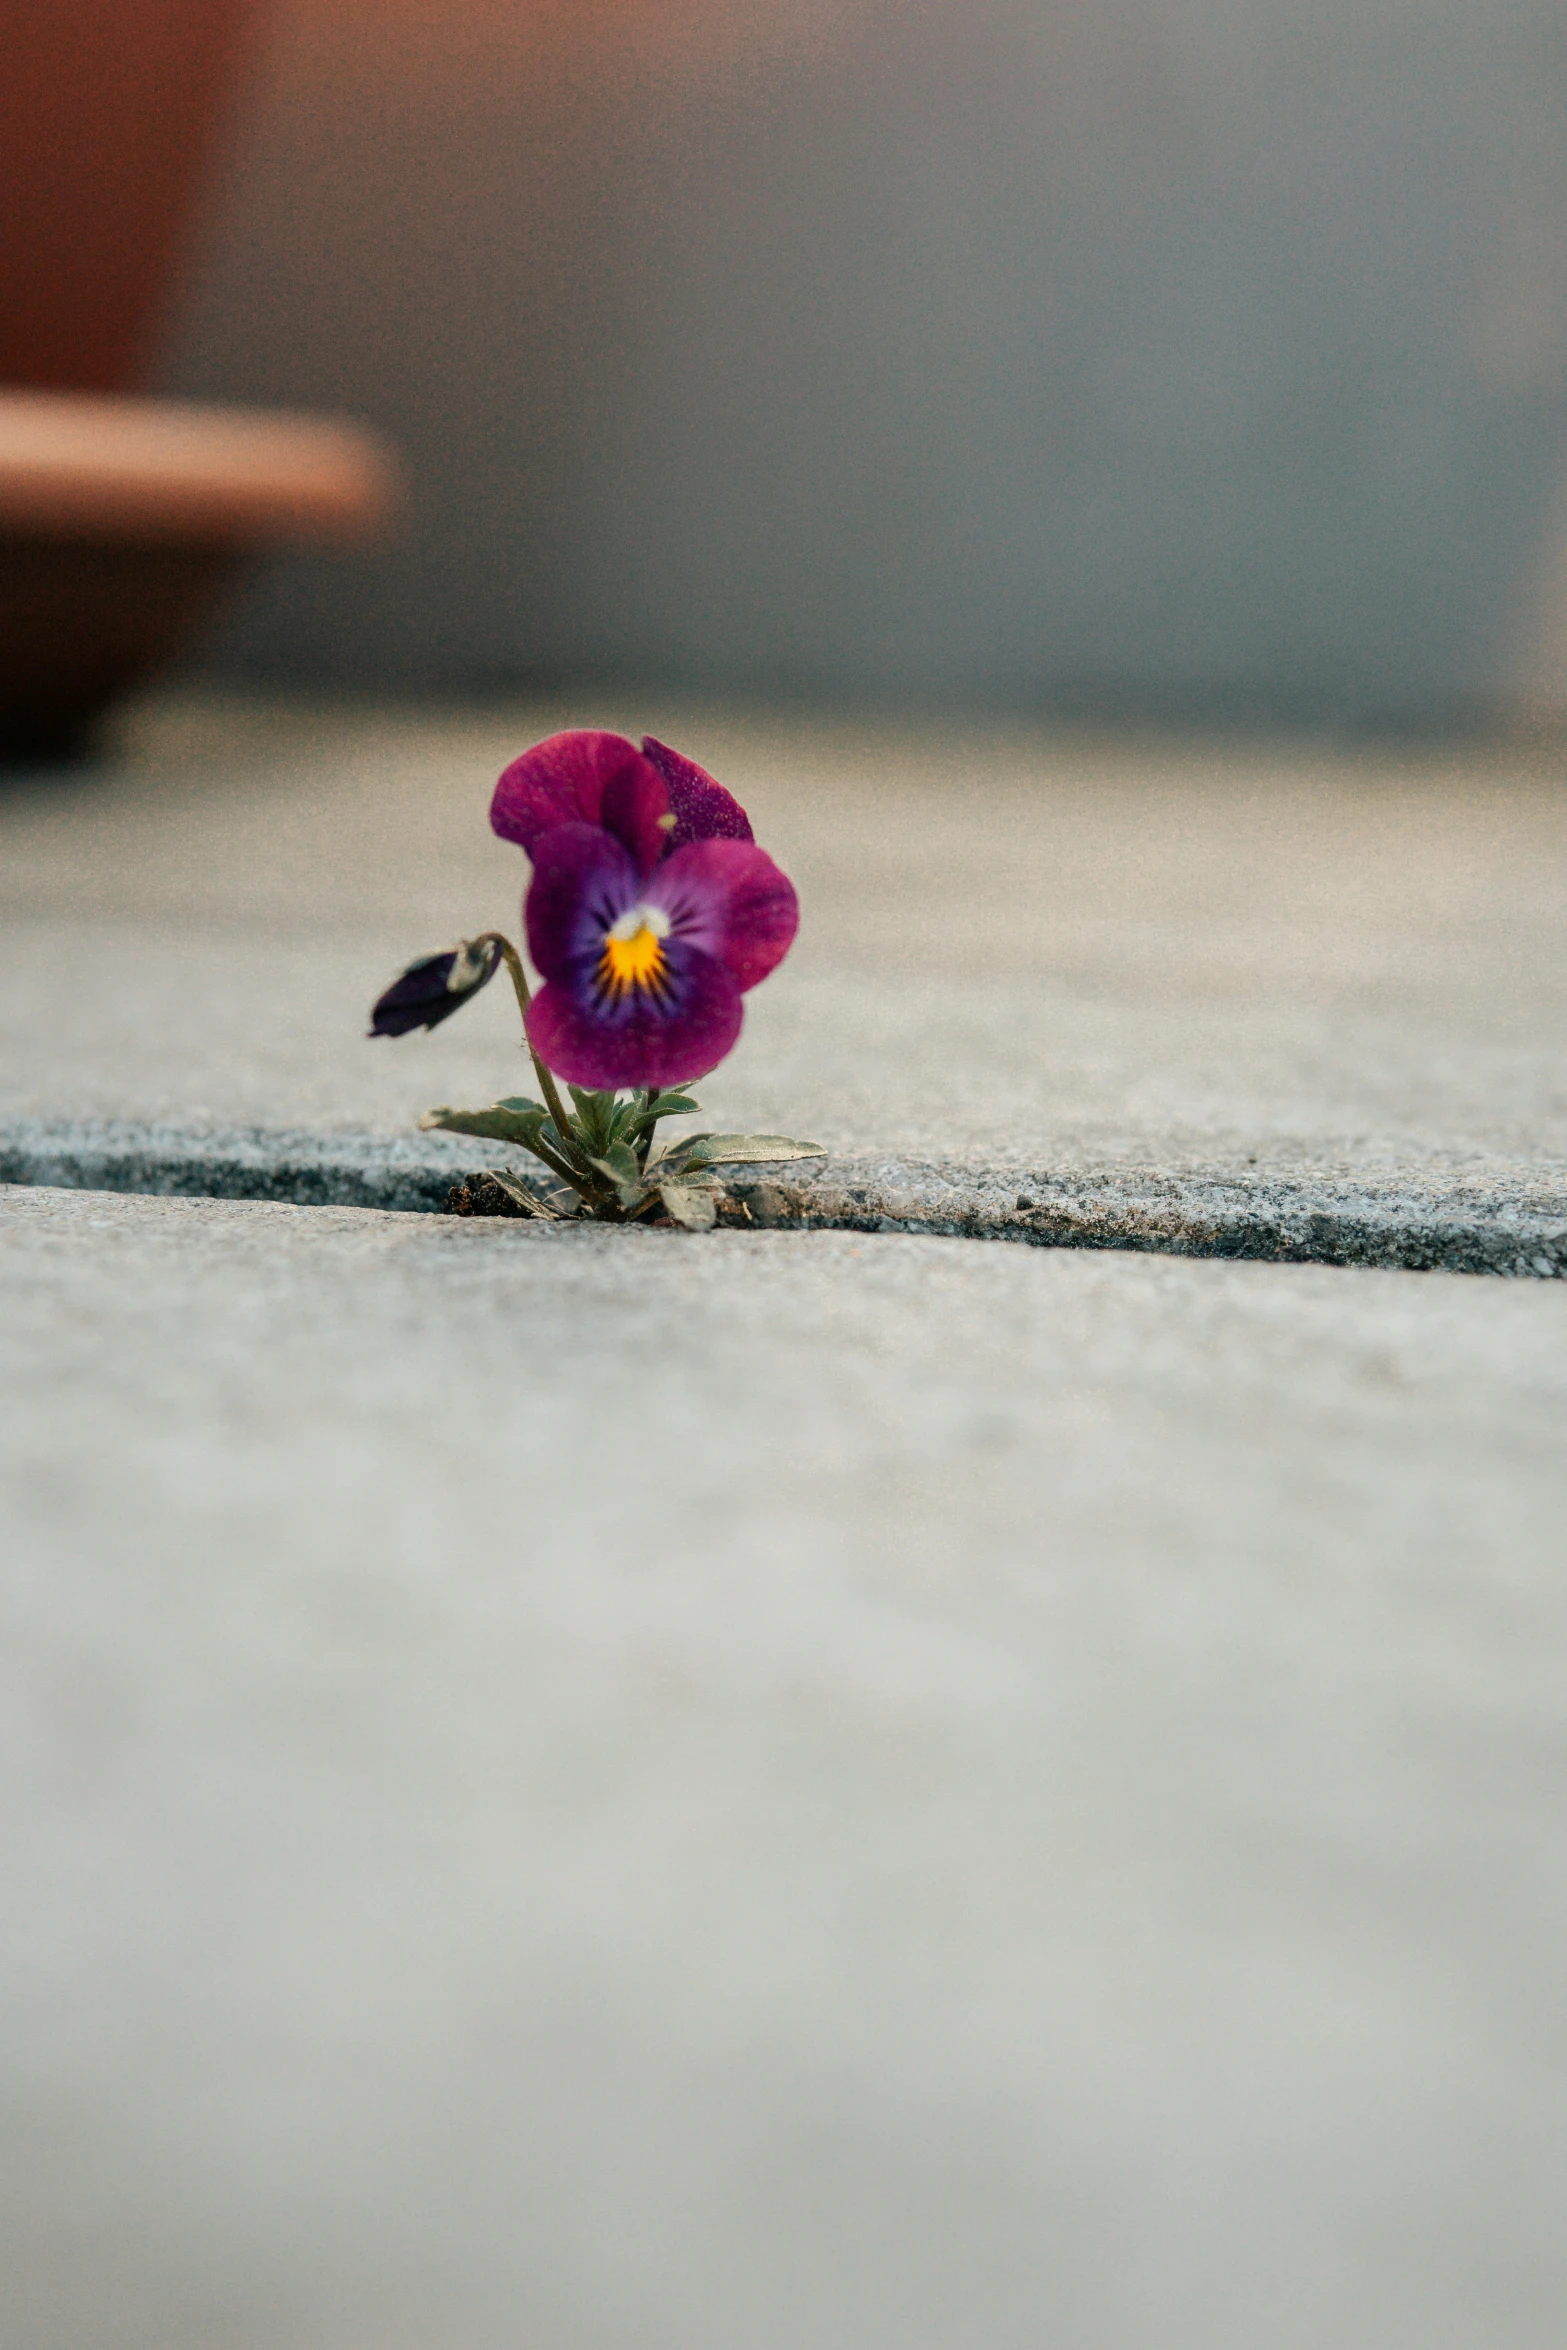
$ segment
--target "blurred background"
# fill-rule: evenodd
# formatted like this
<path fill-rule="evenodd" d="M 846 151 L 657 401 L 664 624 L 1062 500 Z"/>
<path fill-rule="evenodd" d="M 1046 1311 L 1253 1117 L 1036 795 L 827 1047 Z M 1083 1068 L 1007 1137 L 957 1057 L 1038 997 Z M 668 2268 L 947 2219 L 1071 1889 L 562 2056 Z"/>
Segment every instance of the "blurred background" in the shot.
<path fill-rule="evenodd" d="M 210 657 L 227 672 L 463 691 L 600 678 L 730 693 L 1398 726 L 1556 715 L 1567 709 L 1567 20 L 1556 0 L 608 0 L 268 0 L 153 375 L 160 388 L 208 398 L 346 409 L 380 424 L 409 457 L 413 510 L 402 532 L 353 570 L 315 555 L 277 566 L 229 621 Z"/>
<path fill-rule="evenodd" d="M 140 180 L 163 178 L 163 214 L 142 236 L 167 262 L 118 380 L 205 401 L 343 412 L 377 425 L 408 460 L 404 525 L 361 562 L 300 551 L 257 575 L 204 654 L 220 675 L 465 694 L 601 681 L 740 696 L 1364 726 L 1555 723 L 1567 712 L 1567 20 L 1556 0 L 630 0 L 83 0 L 130 56 L 158 54 L 141 82 Z M 5 378 L 81 380 L 13 290 Z M 56 0 L 21 0 L 36 50 L 81 59 L 100 36 Z M 80 138 L 71 185 L 91 195 L 93 137 Z"/>

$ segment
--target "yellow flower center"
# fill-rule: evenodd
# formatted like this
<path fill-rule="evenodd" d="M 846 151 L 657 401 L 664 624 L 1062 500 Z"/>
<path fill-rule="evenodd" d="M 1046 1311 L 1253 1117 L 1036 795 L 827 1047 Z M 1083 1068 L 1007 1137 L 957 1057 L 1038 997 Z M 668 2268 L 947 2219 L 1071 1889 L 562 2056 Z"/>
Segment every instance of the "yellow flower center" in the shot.
<path fill-rule="evenodd" d="M 662 942 L 669 932 L 669 917 L 656 906 L 637 906 L 620 917 L 606 934 L 599 972 L 600 983 L 610 995 L 618 999 L 633 987 L 659 994 L 665 979 L 665 961 Z"/>

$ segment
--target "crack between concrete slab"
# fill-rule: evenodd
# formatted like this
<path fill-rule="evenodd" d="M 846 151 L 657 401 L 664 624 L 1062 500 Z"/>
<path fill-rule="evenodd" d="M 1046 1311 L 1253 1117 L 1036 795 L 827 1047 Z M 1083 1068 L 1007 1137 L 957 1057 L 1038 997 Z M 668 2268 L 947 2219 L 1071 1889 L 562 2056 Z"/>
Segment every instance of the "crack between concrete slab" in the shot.
<path fill-rule="evenodd" d="M 1525 1170 L 1467 1178 L 1415 1168 L 1387 1177 L 1284 1175 L 1266 1168 L 1175 1173 L 1153 1167 L 1086 1170 L 977 1169 L 931 1162 L 842 1158 L 786 1170 L 747 1169 L 730 1177 L 725 1223 L 756 1228 L 927 1234 L 1056 1246 L 1538 1278 L 1567 1277 L 1567 1188 Z M 262 1129 L 188 1130 L 173 1125 L 0 1119 L 0 1183 L 426 1213 L 443 1212 L 451 1186 L 486 1162 L 484 1151 L 450 1137 L 399 1138 Z"/>

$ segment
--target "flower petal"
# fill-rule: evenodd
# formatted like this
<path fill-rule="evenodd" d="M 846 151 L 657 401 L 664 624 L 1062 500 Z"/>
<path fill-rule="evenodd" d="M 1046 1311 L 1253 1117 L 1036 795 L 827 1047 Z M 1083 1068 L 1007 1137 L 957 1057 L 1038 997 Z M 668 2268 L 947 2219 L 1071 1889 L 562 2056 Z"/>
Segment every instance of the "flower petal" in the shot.
<path fill-rule="evenodd" d="M 665 854 L 673 831 L 669 798 L 663 779 L 654 764 L 639 755 L 611 773 L 604 784 L 598 821 L 627 847 L 642 873 L 649 873 Z"/>
<path fill-rule="evenodd" d="M 643 737 L 642 752 L 662 777 L 676 822 L 668 836 L 671 851 L 703 838 L 722 838 L 748 842 L 755 837 L 745 810 L 721 784 L 692 760 L 649 737 Z"/>
<path fill-rule="evenodd" d="M 670 915 L 671 935 L 721 959 L 742 991 L 751 988 L 775 968 L 791 945 L 798 927 L 798 901 L 792 885 L 766 853 L 749 842 L 707 838 L 677 849 L 643 885 L 643 896 Z"/>
<path fill-rule="evenodd" d="M 547 1065 L 569 1083 L 600 1090 L 673 1085 L 704 1075 L 723 1059 L 738 1038 L 743 1016 L 740 991 L 722 962 L 673 939 L 666 954 L 668 984 L 661 998 L 635 987 L 608 1001 L 595 986 L 597 959 L 581 958 L 572 970 L 550 979 L 534 998 L 527 1017 L 528 1039 Z"/>
<path fill-rule="evenodd" d="M 671 811 L 661 772 L 622 736 L 595 730 L 576 730 L 549 737 L 512 762 L 499 778 L 491 805 L 491 828 L 533 854 L 537 842 L 550 830 L 568 823 L 602 824 L 617 835 L 646 871 L 663 854 L 673 828 L 658 821 Z"/>
<path fill-rule="evenodd" d="M 535 871 L 523 906 L 529 950 L 534 965 L 548 981 L 564 975 L 586 956 L 596 968 L 606 933 L 619 917 L 638 902 L 642 887 L 635 860 L 619 840 L 596 824 L 577 822 L 558 825 L 535 842 Z"/>

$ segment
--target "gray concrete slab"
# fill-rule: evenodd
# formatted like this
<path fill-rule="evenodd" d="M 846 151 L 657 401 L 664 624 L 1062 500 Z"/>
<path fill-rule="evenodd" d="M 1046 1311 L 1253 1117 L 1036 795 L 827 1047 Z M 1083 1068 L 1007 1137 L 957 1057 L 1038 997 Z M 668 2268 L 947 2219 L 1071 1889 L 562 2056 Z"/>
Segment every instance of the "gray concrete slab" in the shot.
<path fill-rule="evenodd" d="M 690 2350 L 1076 2345 L 1203 2350 L 1555 2350 L 1567 2305 L 1563 2193 L 1567 1837 L 1563 1837 L 1567 1298 L 1559 1287 L 819 1234 L 630 1234 L 36 1190 L 0 1194 L 6 1848 L 1 2145 L 8 2344 L 86 2347 Z"/>
<path fill-rule="evenodd" d="M 916 1233 L 1059 1246 L 1541 1278 L 1567 1276 L 1567 1187 L 1525 1164 L 1336 1174 L 1321 1170 L 1174 1172 L 1159 1167 L 1074 1174 L 1046 1166 L 981 1167 L 841 1156 L 725 1169 L 719 1220 L 732 1226 Z M 528 1154 L 433 1133 L 391 1138 L 351 1132 L 0 1118 L 0 1182 L 163 1195 L 275 1200 L 292 1204 L 370 1206 L 405 1212 L 444 1212 L 456 1184 L 496 1163 L 528 1183 L 540 1170 Z"/>
<path fill-rule="evenodd" d="M 367 1047 L 361 1031 L 367 997 L 412 954 L 486 923 L 516 929 L 524 861 L 484 824 L 490 782 L 510 751 L 568 717 L 650 718 L 729 777 L 803 890 L 800 947 L 751 1005 L 743 1048 L 703 1088 L 715 1123 L 813 1134 L 835 1154 L 814 1184 L 785 1186 L 784 1208 L 810 1217 L 1513 1272 L 1559 1270 L 1567 1260 L 1567 809 L 1557 753 L 1423 753 L 1237 744 L 1221 749 L 1021 732 L 745 723 L 708 712 L 349 713 L 196 699 L 149 705 L 108 770 L 15 784 L 0 809 L 1 959 L 9 1031 L 0 1106 L 0 1173 L 21 1180 L 134 1181 L 137 1161 L 184 1162 L 177 1189 L 272 1154 L 279 1196 L 324 1197 L 300 1133 L 347 1174 L 334 1196 L 411 1204 L 384 1176 L 459 1163 L 415 1138 L 413 1119 L 435 1100 L 483 1102 L 526 1082 L 509 995 L 500 987 L 435 1036 Z"/>
<path fill-rule="evenodd" d="M 489 783 L 518 743 L 567 721 L 650 725 L 731 780 L 803 892 L 805 929 L 704 1096 L 713 1123 L 818 1136 L 840 1217 L 1180 1245 L 1259 1232 L 1534 1272 L 1556 1268 L 1567 1192 L 1567 798 L 1544 756 L 1194 747 L 577 709 L 421 718 L 189 701 L 143 712 L 117 765 L 12 783 L 0 801 L 0 1167 L 36 1186 L 0 1191 L 0 1606 L 5 1607 L 0 2142 L 6 2349 L 760 2349 L 1076 2350 L 1554 2350 L 1567 2317 L 1564 1720 L 1567 1295 L 1559 1286 L 824 1232 L 620 1233 L 36 1187 L 42 1179 L 274 1187 L 416 1204 L 468 1149 L 413 1130 L 419 1109 L 516 1089 L 514 1020 L 499 989 L 430 1039 L 363 1042 L 368 999 L 410 955 L 515 914 L 523 862 L 484 829 Z"/>
<path fill-rule="evenodd" d="M 7 1115 L 406 1133 L 431 1102 L 494 1098 L 520 1083 L 514 1009 L 500 987 L 431 1036 L 368 1046 L 361 1035 L 370 996 L 409 957 L 488 923 L 515 930 L 525 860 L 487 832 L 488 793 L 505 758 L 551 726 L 592 721 L 665 731 L 733 784 L 802 893 L 802 936 L 781 971 L 750 997 L 743 1043 L 702 1092 L 719 1125 L 811 1134 L 838 1152 L 969 1165 L 1178 1173 L 1518 1169 L 1567 1181 L 1567 798 L 1561 753 L 1427 752 L 1238 744 L 1226 749 L 993 731 L 748 723 L 697 709 L 535 708 L 430 717 L 194 701 L 149 707 L 119 767 L 11 786 L 0 798 L 0 964 L 8 1029 L 0 1107 Z"/>

